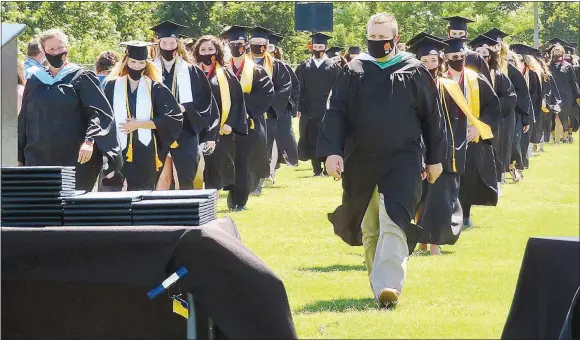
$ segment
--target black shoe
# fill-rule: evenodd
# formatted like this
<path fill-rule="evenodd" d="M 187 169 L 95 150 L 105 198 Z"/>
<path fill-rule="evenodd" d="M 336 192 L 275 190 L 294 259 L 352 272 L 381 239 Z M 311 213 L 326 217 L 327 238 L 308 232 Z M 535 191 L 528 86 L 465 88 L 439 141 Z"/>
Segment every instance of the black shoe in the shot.
<path fill-rule="evenodd" d="M 245 206 L 237 206 L 234 211 L 239 212 L 243 211 L 247 211 L 249 209 Z"/>
<path fill-rule="evenodd" d="M 233 198 L 232 191 L 230 191 L 228 192 L 227 201 L 227 206 L 229 210 L 235 210 L 236 207 L 233 202 Z"/>

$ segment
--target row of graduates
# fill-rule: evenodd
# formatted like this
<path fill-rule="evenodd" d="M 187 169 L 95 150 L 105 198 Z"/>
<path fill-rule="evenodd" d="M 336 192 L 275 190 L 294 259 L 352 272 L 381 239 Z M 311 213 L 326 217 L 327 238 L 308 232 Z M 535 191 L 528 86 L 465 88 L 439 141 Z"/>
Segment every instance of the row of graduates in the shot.
<path fill-rule="evenodd" d="M 250 192 L 257 187 L 261 178 L 269 177 L 269 161 L 275 132 L 267 134 L 269 122 L 281 118 L 287 119 L 287 130 L 291 133 L 291 113 L 297 102 L 298 82 L 292 80 L 290 67 L 266 52 L 269 31 L 259 27 L 251 31 L 251 55 L 246 55 L 246 28 L 232 26 L 224 32 L 229 42 L 233 57 L 228 65 L 224 65 L 222 45 L 215 36 L 203 36 L 195 46 L 196 60 L 200 60 L 200 67 L 192 65 L 178 35 L 183 26 L 170 22 L 164 22 L 153 28 L 159 40 L 155 59 L 149 59 L 150 43 L 135 41 L 125 43 L 126 54 L 105 79 L 102 88 L 94 74 L 68 61 L 68 39 L 61 30 L 50 30 L 41 34 L 40 42 L 47 55 L 48 68 L 38 67 L 31 70 L 24 93 L 18 124 L 18 165 L 29 166 L 50 165 L 77 166 L 77 189 L 91 191 L 100 172 L 102 188 L 106 191 L 166 189 L 171 186 L 186 189 L 193 189 L 195 176 L 202 177 L 206 188 L 225 189 L 230 191 L 228 203 L 232 209 L 244 209 Z M 205 164 L 203 174 L 197 173 L 199 160 L 198 149 L 203 149 Z M 297 154 L 291 150 L 285 154 Z"/>
<path fill-rule="evenodd" d="M 565 50 L 556 39 L 550 42 L 548 64 L 539 50 L 522 44 L 507 45 L 502 39 L 508 35 L 495 28 L 467 42 L 466 35 L 444 40 L 423 32 L 410 39 L 408 51 L 414 53 L 431 73 L 439 91 L 439 103 L 443 118 L 447 142 L 446 155 L 441 176 L 433 185 L 425 181 L 415 220 L 422 230 L 418 238 L 421 251 L 426 251 L 429 243 L 433 255 L 440 255 L 440 245 L 456 243 L 461 231 L 473 227 L 470 208 L 475 205 L 495 206 L 501 193 L 501 186 L 505 181 L 505 174 L 509 172 L 514 182 L 519 181 L 525 168 L 529 168 L 530 144 L 534 145 L 533 151 L 545 141 L 549 141 L 553 130 L 567 131 L 570 142 L 572 132 L 578 130 L 578 120 L 580 116 L 580 90 L 571 65 L 563 61 Z M 466 31 L 468 19 L 453 16 L 450 20 L 450 30 Z M 556 134 L 555 140 L 559 141 L 560 136 Z"/>

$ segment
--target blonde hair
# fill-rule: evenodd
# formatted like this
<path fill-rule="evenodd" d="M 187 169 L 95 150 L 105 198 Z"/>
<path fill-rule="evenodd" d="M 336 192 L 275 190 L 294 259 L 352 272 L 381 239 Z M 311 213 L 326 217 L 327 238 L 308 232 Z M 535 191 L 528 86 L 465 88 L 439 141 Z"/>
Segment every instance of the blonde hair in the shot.
<path fill-rule="evenodd" d="M 370 18 L 367 24 L 367 33 L 370 29 L 370 26 L 374 24 L 388 24 L 392 30 L 394 36 L 395 34 L 395 37 L 398 33 L 398 24 L 396 19 L 393 15 L 386 13 L 382 12 L 384 13 L 378 13 L 370 17 Z"/>
<path fill-rule="evenodd" d="M 129 56 L 125 55 L 122 61 L 116 64 L 109 74 L 105 79 L 105 81 L 115 80 L 117 77 L 121 77 L 127 74 L 127 69 L 128 57 Z M 146 60 L 146 65 L 143 74 L 148 77 L 152 80 L 156 82 L 162 82 L 162 78 L 161 73 L 150 60 Z"/>
<path fill-rule="evenodd" d="M 499 70 L 503 70 L 507 65 L 506 66 L 507 62 L 506 58 L 510 50 L 509 49 L 509 44 L 508 46 L 504 41 L 500 42 L 500 49 L 499 58 L 498 62 Z"/>
<path fill-rule="evenodd" d="M 177 41 L 177 49 L 178 55 L 182 57 L 187 63 L 191 63 L 190 59 L 184 44 L 181 39 L 177 38 L 175 38 Z M 154 55 L 153 59 L 157 58 L 158 55 L 160 58 L 160 54 L 159 50 L 160 50 L 159 40 L 157 40 L 158 45 L 154 47 L 154 53 L 151 54 Z"/>
<path fill-rule="evenodd" d="M 561 51 L 563 55 L 564 53 L 565 55 L 565 51 L 563 46 L 559 44 L 555 44 L 552 49 L 551 52 L 552 57 L 554 55 L 556 50 Z"/>
<path fill-rule="evenodd" d="M 60 29 L 50 29 L 45 31 L 40 34 L 38 39 L 43 49 L 44 49 L 44 44 L 46 40 L 53 39 L 57 39 L 61 41 L 64 45 L 68 47 L 68 36 Z"/>
<path fill-rule="evenodd" d="M 510 50 L 508 50 L 507 54 L 510 58 L 508 59 L 513 59 L 514 63 L 514 65 L 518 70 L 522 70 L 523 68 L 522 62 L 520 59 L 521 55 L 519 55 L 514 52 Z"/>
<path fill-rule="evenodd" d="M 539 57 L 536 57 L 536 59 L 538 63 L 541 67 L 543 71 L 542 73 L 544 81 L 547 82 L 548 82 L 551 75 L 551 71 L 550 71 L 548 66 L 544 59 Z"/>
<path fill-rule="evenodd" d="M 538 74 L 540 78 L 544 77 L 544 71 L 541 65 L 540 64 L 533 56 L 529 55 L 523 55 L 524 64 L 531 70 Z"/>

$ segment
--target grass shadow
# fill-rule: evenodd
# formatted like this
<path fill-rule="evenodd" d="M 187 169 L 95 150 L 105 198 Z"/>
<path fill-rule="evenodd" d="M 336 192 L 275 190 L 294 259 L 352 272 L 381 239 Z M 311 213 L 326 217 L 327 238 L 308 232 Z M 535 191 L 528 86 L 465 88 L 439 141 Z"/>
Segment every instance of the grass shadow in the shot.
<path fill-rule="evenodd" d="M 264 185 L 263 190 L 268 189 L 284 189 L 289 187 L 286 185 L 275 185 L 273 186 L 265 186 Z"/>
<path fill-rule="evenodd" d="M 318 301 L 314 303 L 306 305 L 298 310 L 297 313 L 302 314 L 314 313 L 329 312 L 339 312 L 341 313 L 355 311 L 361 311 L 374 310 L 378 309 L 378 305 L 374 299 L 370 298 L 366 298 L 362 299 L 341 299 L 326 301 Z"/>
<path fill-rule="evenodd" d="M 428 256 L 432 256 L 429 250 L 425 251 L 419 251 L 417 250 L 413 252 L 411 256 L 424 257 Z M 451 255 L 455 253 L 453 251 L 445 250 L 441 250 L 441 256 L 446 255 Z"/>
<path fill-rule="evenodd" d="M 309 175 L 305 176 L 299 176 L 296 178 L 301 179 L 319 179 L 330 178 L 330 176 L 320 176 Z"/>
<path fill-rule="evenodd" d="M 367 271 L 366 266 L 361 264 L 362 265 L 334 265 L 322 267 L 318 267 L 300 268 L 299 271 L 318 272 L 325 272 L 346 271 Z"/>

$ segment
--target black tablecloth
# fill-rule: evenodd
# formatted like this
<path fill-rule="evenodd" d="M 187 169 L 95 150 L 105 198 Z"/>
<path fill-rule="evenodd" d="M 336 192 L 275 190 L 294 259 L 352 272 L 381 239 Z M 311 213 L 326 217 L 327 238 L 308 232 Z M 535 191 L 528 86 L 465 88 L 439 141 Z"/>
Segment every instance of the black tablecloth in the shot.
<path fill-rule="evenodd" d="M 190 273 L 175 284 L 173 290 L 194 294 L 197 307 L 212 318 L 227 338 L 296 338 L 285 288 L 280 279 L 256 256 L 241 244 L 234 222 L 229 219 L 220 219 L 202 227 L 94 227 L 2 228 L 2 339 L 186 339 L 186 319 L 172 312 L 172 303 L 166 293 L 150 301 L 146 293 L 159 284 L 178 268 L 184 265 Z M 199 338 L 207 337 L 207 333 L 200 329 Z"/>
<path fill-rule="evenodd" d="M 527 244 L 512 304 L 502 335 L 502 339 L 558 339 L 575 294 L 580 284 L 580 242 L 578 238 L 530 238 Z"/>

